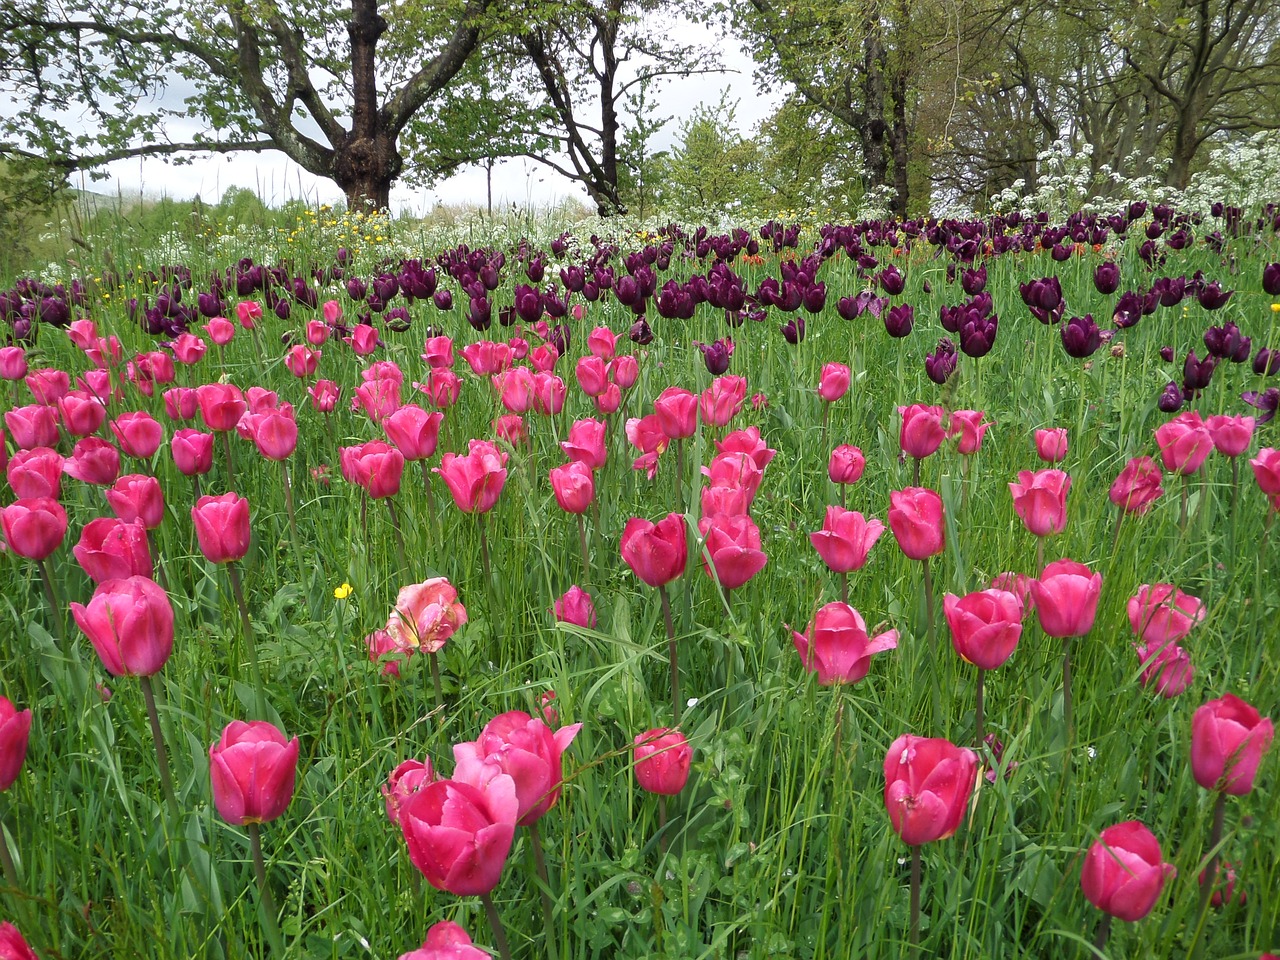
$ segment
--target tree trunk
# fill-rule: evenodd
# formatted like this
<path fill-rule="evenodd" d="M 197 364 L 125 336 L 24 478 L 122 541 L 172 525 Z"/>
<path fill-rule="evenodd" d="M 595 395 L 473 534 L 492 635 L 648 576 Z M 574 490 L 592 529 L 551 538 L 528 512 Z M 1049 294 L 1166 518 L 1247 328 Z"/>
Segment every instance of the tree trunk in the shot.
<path fill-rule="evenodd" d="M 866 118 L 860 133 L 865 173 L 870 187 L 881 187 L 888 183 L 888 161 L 885 150 L 886 126 L 884 119 L 884 105 L 885 95 L 883 77 L 884 48 L 879 35 L 879 25 L 871 21 L 868 25 L 868 34 L 864 44 L 864 54 L 863 113 Z"/>
<path fill-rule="evenodd" d="M 376 45 L 389 25 L 377 11 L 377 0 L 352 0 L 352 15 L 347 27 L 350 38 L 353 88 L 352 127 L 343 142 L 335 145 L 333 178 L 346 194 L 349 208 L 366 212 L 372 210 L 382 211 L 388 209 L 390 186 L 403 169 L 403 159 L 396 149 L 395 136 L 389 130 L 387 119 L 379 109 L 376 79 Z"/>

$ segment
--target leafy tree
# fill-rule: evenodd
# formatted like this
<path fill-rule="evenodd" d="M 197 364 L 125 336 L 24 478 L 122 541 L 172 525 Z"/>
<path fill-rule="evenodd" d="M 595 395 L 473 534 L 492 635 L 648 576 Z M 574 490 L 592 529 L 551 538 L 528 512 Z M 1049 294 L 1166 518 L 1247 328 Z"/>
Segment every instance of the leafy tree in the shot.
<path fill-rule="evenodd" d="M 192 153 L 279 150 L 310 172 L 337 182 L 354 208 L 386 207 L 391 184 L 402 174 L 428 180 L 461 164 L 494 153 L 495 141 L 510 130 L 487 127 L 482 75 L 472 56 L 483 41 L 531 18 L 528 11 L 485 0 L 439 0 L 381 5 L 375 0 L 353 0 L 345 7 L 313 0 L 277 4 L 276 0 L 147 0 L 135 3 L 122 0 L 9 0 L 0 9 L 0 90 L 12 97 L 16 109 L 0 119 L 0 157 L 46 159 L 63 172 L 93 168 L 120 158 L 155 155 L 189 159 Z M 187 139 L 172 139 L 173 132 L 196 122 L 199 131 Z"/>
<path fill-rule="evenodd" d="M 720 213 L 754 208 L 764 193 L 760 179 L 758 144 L 754 140 L 741 137 L 734 125 L 737 103 L 730 101 L 725 90 L 715 106 L 700 104 L 680 126 L 677 142 L 664 161 L 660 200 L 666 208 L 684 215 Z"/>

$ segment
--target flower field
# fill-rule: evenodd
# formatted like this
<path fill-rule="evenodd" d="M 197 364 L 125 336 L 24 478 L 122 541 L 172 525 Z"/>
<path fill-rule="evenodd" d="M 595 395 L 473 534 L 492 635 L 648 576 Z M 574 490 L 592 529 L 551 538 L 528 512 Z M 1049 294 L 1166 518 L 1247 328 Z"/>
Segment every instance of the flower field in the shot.
<path fill-rule="evenodd" d="M 386 251 L 315 242 L 232 263 L 206 251 L 177 264 L 139 250 L 88 277 L 20 281 L 0 294 L 4 590 L 0 623 L 0 957 L 814 958 L 1107 956 L 1255 958 L 1280 948 L 1280 791 L 1272 742 L 1280 692 L 1280 594 L 1275 585 L 1280 457 L 1273 418 L 1280 403 L 1280 211 L 1194 213 L 1137 203 L 1109 215 L 1034 216 L 710 230 Z"/>

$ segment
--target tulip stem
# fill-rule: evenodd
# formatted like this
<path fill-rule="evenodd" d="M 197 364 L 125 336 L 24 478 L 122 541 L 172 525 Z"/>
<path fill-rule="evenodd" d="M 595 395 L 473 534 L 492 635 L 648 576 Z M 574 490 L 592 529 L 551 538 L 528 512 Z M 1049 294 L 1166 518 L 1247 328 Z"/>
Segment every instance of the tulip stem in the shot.
<path fill-rule="evenodd" d="M 6 882 L 16 893 L 20 888 L 15 864 L 10 851 L 2 822 L 0 822 L 0 865 L 2 865 Z"/>
<path fill-rule="evenodd" d="M 45 560 L 41 559 L 37 563 L 47 601 L 49 605 L 54 634 L 60 645 L 65 638 L 64 633 L 63 609 L 57 594 L 56 588 L 51 577 Z"/>
<path fill-rule="evenodd" d="M 260 907 L 264 931 L 274 955 L 283 956 L 285 952 L 283 937 L 278 920 L 278 909 L 268 884 L 260 839 L 260 827 L 258 823 L 251 822 L 246 824 L 250 840 L 255 872 L 260 892 Z"/>
<path fill-rule="evenodd" d="M 673 714 L 673 725 L 678 725 L 680 717 L 679 677 L 678 668 L 678 652 L 675 637 L 671 608 L 668 594 L 664 584 L 658 587 L 667 635 L 671 682 L 671 687 Z"/>
<path fill-rule="evenodd" d="M 1045 545 L 1044 537 L 1037 537 L 1036 565 L 1036 569 L 1040 571 L 1044 570 L 1045 565 L 1044 561 Z"/>
<path fill-rule="evenodd" d="M 913 487 L 919 487 L 920 483 L 921 463 L 921 458 L 913 458 Z"/>
<path fill-rule="evenodd" d="M 658 823 L 659 845 L 660 853 L 665 855 L 668 847 L 668 839 L 666 831 L 667 817 L 667 806 L 666 795 L 658 795 Z"/>
<path fill-rule="evenodd" d="M 847 605 L 848 603 L 848 572 L 841 572 L 841 602 Z"/>
<path fill-rule="evenodd" d="M 407 562 L 404 538 L 403 534 L 392 498 L 386 498 L 388 511 L 395 536 L 398 562 L 402 575 L 407 575 L 409 570 Z"/>
<path fill-rule="evenodd" d="M 683 438 L 676 439 L 676 476 L 677 512 L 683 514 L 684 512 L 684 442 Z"/>
<path fill-rule="evenodd" d="M 576 514 L 579 543 L 582 556 L 584 581 L 589 582 L 591 575 L 591 570 L 590 557 L 583 515 Z"/>
<path fill-rule="evenodd" d="M 975 734 L 977 747 L 980 752 L 984 749 L 984 683 L 986 670 L 978 668 L 976 691 L 975 726 Z"/>
<path fill-rule="evenodd" d="M 1113 531 L 1112 543 L 1110 552 L 1114 555 L 1117 551 L 1119 543 L 1122 524 L 1125 512 L 1124 509 L 1120 509 L 1117 515 Z"/>
<path fill-rule="evenodd" d="M 423 476 L 424 488 L 426 492 L 427 507 L 432 528 L 436 527 L 436 513 L 434 501 L 434 496 L 431 485 L 431 477 L 427 459 L 420 460 L 421 471 Z"/>
<path fill-rule="evenodd" d="M 221 431 L 226 462 L 227 478 L 227 489 L 230 490 L 234 489 L 233 471 L 233 457 L 229 431 Z"/>
<path fill-rule="evenodd" d="M 304 569 L 301 553 L 301 547 L 297 529 L 295 509 L 291 480 L 286 461 L 281 461 L 286 510 L 290 533 L 291 544 L 298 570 L 298 576 L 302 578 Z"/>
<path fill-rule="evenodd" d="M 432 650 L 428 655 L 434 690 L 436 709 L 441 712 L 440 721 L 443 725 L 444 719 L 443 709 L 444 703 L 441 679 L 438 661 L 438 653 Z"/>
<path fill-rule="evenodd" d="M 535 867 L 540 883 L 540 891 L 546 936 L 545 949 L 548 956 L 555 958 L 559 956 L 553 937 L 554 925 L 553 908 L 550 892 L 550 881 L 539 831 L 536 822 L 529 824 L 531 841 L 535 862 Z"/>
<path fill-rule="evenodd" d="M 491 571 L 489 550 L 484 513 L 477 513 L 477 520 L 479 528 L 483 572 L 489 589 L 492 590 L 493 585 Z"/>
<path fill-rule="evenodd" d="M 511 960 L 511 954 L 509 945 L 499 913 L 489 894 L 480 895 L 495 942 L 502 960 Z"/>
<path fill-rule="evenodd" d="M 1204 874 L 1204 880 L 1200 886 L 1199 904 L 1197 914 L 1196 936 L 1199 937 L 1207 911 L 1210 905 L 1213 892 L 1217 884 L 1220 855 L 1218 848 L 1221 842 L 1224 825 L 1226 802 L 1226 792 L 1220 789 L 1216 795 L 1211 832 L 1209 840 L 1209 847 L 1212 852 L 1210 860 Z M 1203 956 L 1204 948 L 1204 941 L 1198 938 L 1192 956 L 1196 960 Z"/>
<path fill-rule="evenodd" d="M 1190 483 L 1189 475 L 1184 474 L 1182 478 L 1180 500 L 1180 508 L 1179 529 L 1181 533 L 1185 534 L 1188 521 L 1189 487 Z"/>
<path fill-rule="evenodd" d="M 1068 761 L 1069 765 L 1069 752 L 1072 740 L 1072 706 L 1070 638 L 1063 638 L 1063 713 Z"/>
<path fill-rule="evenodd" d="M 157 709 L 151 677 L 143 675 L 139 678 L 151 727 L 157 759 L 157 763 L 163 790 L 170 812 L 173 830 L 177 831 L 180 820 L 180 815 Z"/>
<path fill-rule="evenodd" d="M 1112 918 L 1111 914 L 1104 914 L 1096 930 L 1093 945 L 1097 953 L 1101 954 L 1108 940 L 1111 928 Z"/>
<path fill-rule="evenodd" d="M 256 646 L 256 639 L 244 595 L 240 578 L 234 563 L 230 561 L 227 565 L 228 574 L 240 615 L 242 630 L 256 694 L 258 717 L 266 719 L 266 700 Z"/>
<path fill-rule="evenodd" d="M 913 958 L 919 956 L 919 929 L 921 870 L 920 847 L 912 845 L 911 870 L 910 911 L 909 941 Z"/>
<path fill-rule="evenodd" d="M 923 577 L 927 617 L 927 628 L 930 651 L 932 656 L 936 657 L 935 615 L 932 576 L 930 566 L 930 558 L 926 557 L 923 560 Z"/>

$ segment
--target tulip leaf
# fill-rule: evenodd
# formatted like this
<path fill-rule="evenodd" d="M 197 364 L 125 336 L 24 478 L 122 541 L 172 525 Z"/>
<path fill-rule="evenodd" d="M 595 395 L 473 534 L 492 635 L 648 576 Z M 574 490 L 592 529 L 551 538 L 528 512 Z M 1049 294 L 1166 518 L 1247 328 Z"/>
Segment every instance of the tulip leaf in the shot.
<path fill-rule="evenodd" d="M 1047 908 L 1053 899 L 1055 890 L 1063 883 L 1063 876 L 1052 855 L 1039 846 L 1032 846 L 1027 849 L 1021 866 L 1014 880 L 1014 885 L 1019 892 L 1043 908 Z"/>

